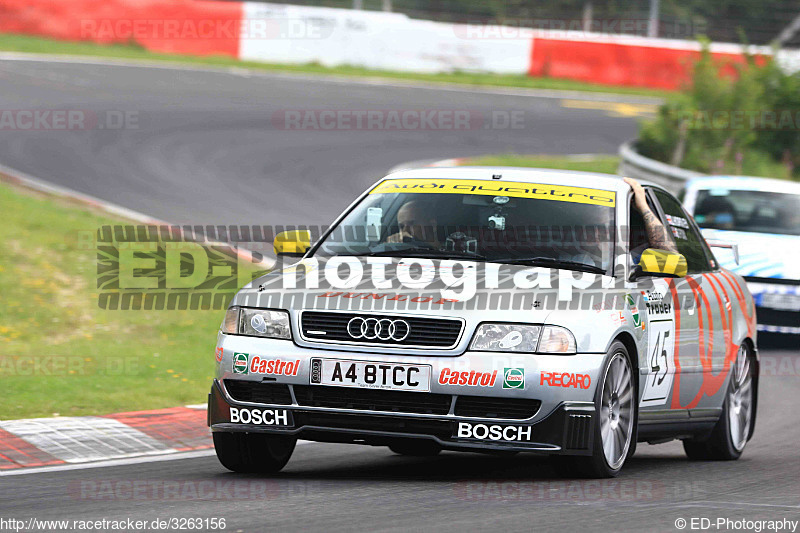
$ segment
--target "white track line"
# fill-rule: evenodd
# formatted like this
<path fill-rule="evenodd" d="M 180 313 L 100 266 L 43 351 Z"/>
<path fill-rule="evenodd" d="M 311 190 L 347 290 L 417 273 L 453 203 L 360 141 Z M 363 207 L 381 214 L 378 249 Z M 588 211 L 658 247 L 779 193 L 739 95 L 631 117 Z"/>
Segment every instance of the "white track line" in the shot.
<path fill-rule="evenodd" d="M 74 200 L 82 204 L 137 222 L 148 225 L 165 226 L 182 228 L 186 225 L 173 224 L 151 217 L 145 214 L 68 188 L 57 185 L 10 167 L 0 164 L 0 174 L 4 174 L 10 177 L 12 182 L 17 182 L 23 186 L 44 193 Z M 227 243 L 211 241 L 203 241 L 207 246 L 225 246 L 233 249 L 236 255 L 247 261 L 252 261 L 252 251 Z M 275 264 L 274 259 L 265 256 L 263 261 L 269 268 L 273 268 Z M 0 181 L 4 181 L 1 175 Z"/>
<path fill-rule="evenodd" d="M 23 467 L 18 469 L 0 471 L 0 477 L 34 474 L 52 472 L 89 469 L 147 463 L 196 458 L 213 456 L 215 453 L 213 449 L 202 450 L 176 453 L 172 453 L 161 455 L 119 459 L 91 463 L 75 464 L 69 464 L 43 467 L 27 468 Z"/>
<path fill-rule="evenodd" d="M 28 468 L 22 467 L 18 469 L 0 471 L 0 477 L 69 471 L 133 465 L 148 463 L 160 462 L 208 457 L 214 456 L 216 452 L 212 449 L 172 453 L 166 453 L 162 455 L 153 455 L 94 462 L 90 463 L 60 465 Z M 297 442 L 297 446 L 315 444 L 311 441 L 307 441 L 301 440 Z"/>
<path fill-rule="evenodd" d="M 184 64 L 176 62 L 114 58 L 105 58 L 90 56 L 53 55 L 16 52 L 0 52 L 0 60 L 82 64 L 87 65 L 100 65 L 190 71 L 238 76 L 247 78 L 254 77 L 288 79 L 292 80 L 357 85 L 363 85 L 470 93 L 554 99 L 573 99 L 593 101 L 639 104 L 663 104 L 662 98 L 590 91 L 541 89 L 514 87 L 471 85 L 443 82 L 405 81 L 401 79 L 382 78 L 378 72 L 374 77 L 359 77 L 330 74 L 312 74 L 282 71 L 268 71 L 236 66 L 220 67 Z"/>
<path fill-rule="evenodd" d="M 92 205 L 109 213 L 118 215 L 133 221 L 145 224 L 168 225 L 168 223 L 154 218 L 145 214 L 74 190 L 54 184 L 7 166 L 0 164 L 0 174 L 5 174 L 29 188 L 52 195 L 73 199 L 88 205 Z"/>

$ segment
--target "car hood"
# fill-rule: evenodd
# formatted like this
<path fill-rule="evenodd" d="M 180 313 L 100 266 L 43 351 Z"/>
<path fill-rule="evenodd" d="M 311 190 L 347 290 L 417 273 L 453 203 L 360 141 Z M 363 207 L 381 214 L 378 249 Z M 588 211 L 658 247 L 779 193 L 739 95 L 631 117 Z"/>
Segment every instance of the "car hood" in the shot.
<path fill-rule="evenodd" d="M 771 278 L 800 280 L 800 236 L 732 231 L 712 229 L 702 229 L 705 239 L 725 241 L 738 244 L 740 259 L 738 266 L 734 261 L 733 254 L 726 250 L 714 249 L 715 256 L 723 267 L 743 276 L 750 277 Z"/>
<path fill-rule="evenodd" d="M 294 310 L 345 310 L 360 311 L 411 312 L 420 314 L 461 316 L 478 312 L 491 314 L 506 320 L 543 322 L 555 308 L 558 296 L 559 278 L 572 277 L 576 282 L 589 279 L 590 274 L 559 269 L 536 269 L 527 266 L 511 265 L 497 265 L 500 288 L 487 288 L 486 263 L 463 261 L 459 263 L 475 269 L 475 290 L 465 292 L 462 287 L 448 283 L 445 276 L 439 275 L 450 266 L 434 258 L 433 262 L 434 280 L 424 289 L 405 288 L 397 281 L 397 260 L 385 267 L 385 278 L 392 281 L 392 288 L 376 288 L 372 280 L 370 267 L 365 266 L 361 283 L 347 288 L 335 287 L 327 282 L 322 271 L 318 269 L 318 284 L 311 288 L 305 286 L 314 276 L 299 263 L 272 272 L 247 285 L 235 296 L 233 305 Z M 513 279 L 518 274 L 527 278 L 540 280 L 540 286 L 531 288 L 516 288 Z M 296 275 L 297 288 L 287 288 L 284 281 L 284 272 Z M 600 275 L 593 275 L 595 289 L 599 287 Z M 412 272 L 413 279 L 419 277 L 422 273 L 421 269 Z M 460 278 L 461 270 L 452 275 Z M 447 294 L 448 289 L 458 294 Z M 524 312 L 524 318 L 517 313 Z M 582 289 L 574 289 L 576 294 Z"/>

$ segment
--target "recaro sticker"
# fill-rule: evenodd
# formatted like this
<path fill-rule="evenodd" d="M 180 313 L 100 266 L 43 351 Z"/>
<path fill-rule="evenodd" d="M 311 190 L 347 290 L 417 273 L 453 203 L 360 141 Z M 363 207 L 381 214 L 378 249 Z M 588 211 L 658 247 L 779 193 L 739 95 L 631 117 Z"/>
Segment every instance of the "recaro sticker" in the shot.
<path fill-rule="evenodd" d="M 402 193 L 463 194 L 485 195 L 494 196 L 500 195 L 519 198 L 539 199 L 615 207 L 615 193 L 612 191 L 556 185 L 515 182 L 496 182 L 485 180 L 460 180 L 452 179 L 434 180 L 414 178 L 387 180 L 375 187 L 369 194 Z"/>

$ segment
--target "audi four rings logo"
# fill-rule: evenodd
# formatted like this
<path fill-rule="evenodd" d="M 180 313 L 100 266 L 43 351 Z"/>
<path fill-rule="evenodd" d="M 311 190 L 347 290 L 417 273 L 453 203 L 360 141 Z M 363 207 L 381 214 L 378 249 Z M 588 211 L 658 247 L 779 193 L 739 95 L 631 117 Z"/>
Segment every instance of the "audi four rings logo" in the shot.
<path fill-rule="evenodd" d="M 410 331 L 409 325 L 406 321 L 399 319 L 398 320 L 354 317 L 348 322 L 347 331 L 350 336 L 355 339 L 376 340 L 387 341 L 392 340 L 398 342 L 402 341 L 409 335 Z"/>

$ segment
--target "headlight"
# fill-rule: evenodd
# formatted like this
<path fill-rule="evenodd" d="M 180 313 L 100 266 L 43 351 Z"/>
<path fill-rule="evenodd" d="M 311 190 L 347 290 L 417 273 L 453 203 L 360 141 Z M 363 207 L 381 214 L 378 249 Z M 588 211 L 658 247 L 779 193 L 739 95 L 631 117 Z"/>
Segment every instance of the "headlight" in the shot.
<path fill-rule="evenodd" d="M 554 326 L 545 326 L 542 335 L 539 345 L 539 353 L 560 354 L 572 354 L 576 353 L 576 342 L 573 334 L 565 328 Z"/>
<path fill-rule="evenodd" d="M 291 339 L 289 315 L 286 311 L 280 311 L 245 308 L 234 306 L 228 309 L 222 325 L 222 332 L 229 334 L 238 334 L 283 339 Z"/>
<path fill-rule="evenodd" d="M 512 324 L 484 324 L 479 327 L 474 336 L 471 346 L 471 350 L 533 353 L 536 351 L 541 326 L 518 325 Z"/>
<path fill-rule="evenodd" d="M 221 328 L 221 332 L 228 334 L 237 334 L 239 321 L 240 307 L 236 306 L 231 306 L 227 311 L 222 323 Z"/>
<path fill-rule="evenodd" d="M 477 351 L 488 351 L 530 353 L 563 354 L 576 354 L 576 342 L 572 333 L 566 328 L 554 326 L 522 325 L 510 324 L 482 324 L 475 333 L 469 349 Z"/>

